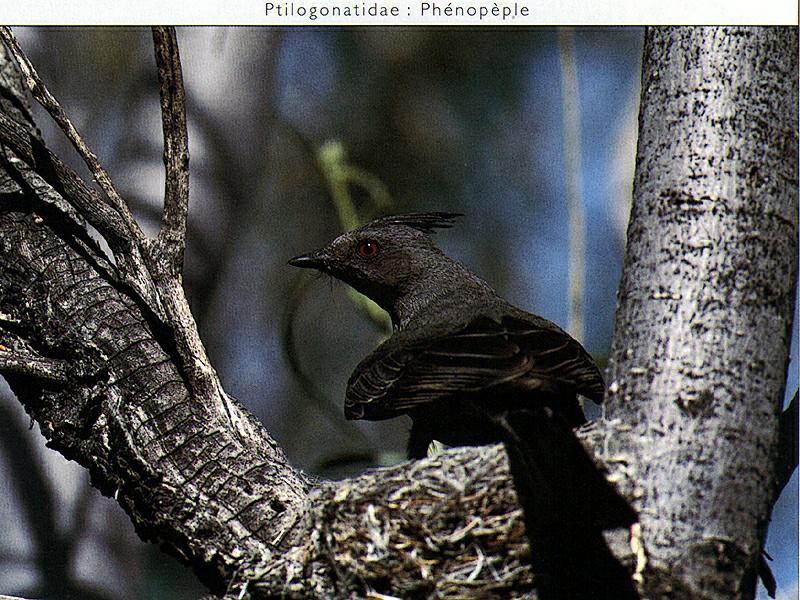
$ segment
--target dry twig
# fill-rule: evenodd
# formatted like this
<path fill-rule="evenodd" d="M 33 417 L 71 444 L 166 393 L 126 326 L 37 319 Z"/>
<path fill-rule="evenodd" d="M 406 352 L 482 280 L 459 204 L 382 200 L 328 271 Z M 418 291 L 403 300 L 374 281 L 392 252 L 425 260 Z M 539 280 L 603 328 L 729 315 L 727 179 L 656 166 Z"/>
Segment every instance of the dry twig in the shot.
<path fill-rule="evenodd" d="M 182 269 L 186 235 L 189 194 L 189 159 L 184 87 L 182 80 L 182 72 L 175 30 L 170 27 L 153 27 L 153 38 L 158 74 L 164 143 L 163 158 L 166 170 L 164 208 L 161 229 L 158 235 L 155 250 L 166 263 L 167 268 L 172 276 L 179 275 Z"/>

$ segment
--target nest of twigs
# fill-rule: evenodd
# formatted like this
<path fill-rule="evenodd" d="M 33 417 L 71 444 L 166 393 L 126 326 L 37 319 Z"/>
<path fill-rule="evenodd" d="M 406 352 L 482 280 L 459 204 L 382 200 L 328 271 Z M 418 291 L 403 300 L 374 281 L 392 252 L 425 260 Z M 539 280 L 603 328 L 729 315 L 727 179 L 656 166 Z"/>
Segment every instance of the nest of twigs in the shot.
<path fill-rule="evenodd" d="M 530 597 L 533 593 L 533 574 L 528 564 L 528 546 L 522 513 L 513 488 L 502 448 L 497 446 L 478 449 L 453 449 L 429 459 L 369 472 L 345 482 L 326 484 L 314 495 L 313 521 L 303 554 L 304 565 L 287 578 L 283 593 L 294 587 L 297 593 L 320 597 L 353 598 L 507 598 Z"/>

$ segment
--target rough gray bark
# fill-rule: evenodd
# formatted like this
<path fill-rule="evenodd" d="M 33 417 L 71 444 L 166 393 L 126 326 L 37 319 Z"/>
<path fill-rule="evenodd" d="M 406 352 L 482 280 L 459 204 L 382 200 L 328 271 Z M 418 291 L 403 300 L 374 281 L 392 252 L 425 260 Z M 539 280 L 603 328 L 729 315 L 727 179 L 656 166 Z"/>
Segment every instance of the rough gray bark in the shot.
<path fill-rule="evenodd" d="M 21 79 L 4 51 L 1 58 L 3 159 L 0 163 L 0 290 L 0 330 L 3 336 L 0 369 L 54 448 L 90 469 L 95 486 L 115 497 L 128 512 L 142 538 L 158 541 L 193 564 L 200 577 L 213 589 L 221 592 L 241 557 L 268 555 L 273 539 L 293 526 L 308 487 L 305 477 L 293 470 L 260 425 L 232 399 L 218 402 L 213 394 L 193 395 L 190 386 L 192 365 L 179 354 L 174 329 L 183 325 L 177 318 L 166 323 L 158 314 L 185 301 L 182 295 L 166 297 L 176 280 L 162 286 L 154 282 L 162 273 L 134 287 L 103 255 L 87 235 L 81 219 L 102 225 L 107 214 L 113 218 L 116 210 L 48 153 L 32 122 Z M 156 263 L 164 251 L 154 243 L 138 250 L 153 251 L 147 262 Z M 148 303 L 149 295 L 135 292 L 146 288 L 160 294 L 157 307 Z M 115 244 L 117 264 L 127 244 Z"/>
<path fill-rule="evenodd" d="M 93 484 L 119 501 L 143 538 L 160 542 L 191 565 L 215 593 L 259 597 L 378 597 L 383 594 L 475 598 L 532 596 L 533 575 L 526 565 L 524 527 L 501 448 L 450 450 L 435 458 L 371 472 L 341 483 L 315 482 L 293 469 L 264 429 L 238 403 L 223 394 L 202 350 L 180 289 L 175 242 L 184 232 L 183 182 L 168 186 L 164 237 L 143 241 L 105 185 L 102 195 L 87 186 L 45 148 L 30 117 L 22 84 L 6 55 L 0 55 L 0 369 L 53 447 L 91 470 Z M 643 583 L 654 595 L 671 584 L 674 598 L 687 597 L 685 590 L 702 590 L 709 597 L 729 597 L 754 561 L 769 506 L 769 463 L 777 434 L 777 398 L 782 382 L 793 286 L 796 227 L 796 197 L 785 191 L 794 181 L 795 125 L 785 123 L 781 107 L 796 106 L 793 68 L 780 62 L 794 55 L 796 35 L 788 31 L 660 30 L 650 33 L 646 51 L 640 165 L 612 371 L 609 417 L 579 433 L 643 511 L 644 545 L 649 560 Z M 737 112 L 718 102 L 693 103 L 682 65 L 702 61 L 711 76 L 723 77 L 708 53 L 715 41 L 736 49 L 729 68 L 751 73 L 748 103 L 719 83 Z M 171 140 L 165 161 L 177 178 L 184 167 L 176 50 L 161 30 L 158 34 L 165 136 Z M 695 127 L 701 120 L 710 146 L 707 160 L 685 139 L 686 160 L 668 159 L 666 150 Z M 668 129 L 650 125 L 667 101 L 658 91 L 667 87 L 669 101 L 686 103 Z M 84 231 L 84 218 L 110 240 L 115 262 L 106 258 Z M 732 512 L 737 493 L 754 499 L 743 511 Z M 694 112 L 702 110 L 722 117 L 710 128 Z M 727 340 L 732 338 L 752 353 L 737 359 Z M 738 452 L 751 461 L 730 485 L 732 470 L 740 467 Z M 707 74 L 699 68 L 688 72 L 698 84 Z M 678 470 L 672 457 L 697 461 Z M 720 155 L 710 141 L 730 139 Z M 679 511 L 669 524 L 656 511 Z M 713 433 L 714 445 L 689 433 Z M 767 349 L 751 343 L 757 339 L 775 340 Z M 692 168 L 689 175 L 674 172 L 676 164 Z M 710 314 L 700 325 L 694 315 L 698 310 Z M 708 182 L 710 191 L 698 191 L 696 180 Z M 722 565 L 715 554 L 721 548 L 728 563 Z M 751 411 L 745 423 L 738 402 Z M 717 447 L 736 450 L 718 458 Z M 681 68 L 656 71 L 677 62 Z"/>
<path fill-rule="evenodd" d="M 669 584 L 678 597 L 727 598 L 752 597 L 755 567 L 775 493 L 773 463 L 778 435 L 778 418 L 784 392 L 797 272 L 797 31 L 793 28 L 661 28 L 649 30 L 645 40 L 639 138 L 634 195 L 609 373 L 605 418 L 625 423 L 626 431 L 614 438 L 611 453 L 625 460 L 641 513 L 642 539 L 649 564 L 644 579 L 649 593 L 659 597 Z"/>

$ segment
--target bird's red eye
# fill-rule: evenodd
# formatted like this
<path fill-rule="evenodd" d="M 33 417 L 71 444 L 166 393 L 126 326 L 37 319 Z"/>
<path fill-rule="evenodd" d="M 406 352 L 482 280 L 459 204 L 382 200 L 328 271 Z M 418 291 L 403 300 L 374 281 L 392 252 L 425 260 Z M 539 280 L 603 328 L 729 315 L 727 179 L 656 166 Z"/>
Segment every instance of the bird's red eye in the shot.
<path fill-rule="evenodd" d="M 379 245 L 375 241 L 367 240 L 359 243 L 357 247 L 357 252 L 359 256 L 366 258 L 370 258 L 374 257 L 378 254 L 379 250 Z"/>

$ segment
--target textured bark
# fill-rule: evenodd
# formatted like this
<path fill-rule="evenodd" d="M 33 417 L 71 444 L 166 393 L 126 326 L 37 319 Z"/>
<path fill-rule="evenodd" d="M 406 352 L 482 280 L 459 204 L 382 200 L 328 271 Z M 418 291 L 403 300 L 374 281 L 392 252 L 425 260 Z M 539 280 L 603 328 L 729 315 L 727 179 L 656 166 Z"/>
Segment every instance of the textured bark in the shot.
<path fill-rule="evenodd" d="M 84 203 L 97 197 L 60 163 L 55 167 L 33 124 L 19 77 L 4 51 L 0 63 L 3 123 L 16 135 L 3 135 L 0 184 L 0 369 L 53 448 L 90 469 L 94 485 L 120 502 L 143 538 L 158 541 L 193 565 L 199 576 L 214 590 L 222 591 L 242 557 L 267 557 L 296 522 L 308 488 L 307 480 L 292 468 L 258 422 L 234 401 L 227 399 L 224 405 L 191 395 L 170 327 L 127 284 L 88 236 L 76 213 Z M 70 191 L 78 189 L 80 198 L 77 202 Z"/>
<path fill-rule="evenodd" d="M 627 424 L 613 442 L 635 483 L 648 568 L 644 578 L 651 596 L 667 595 L 667 584 L 674 589 L 669 597 L 734 598 L 753 596 L 753 575 L 774 496 L 773 456 L 776 450 L 779 411 L 784 392 L 797 272 L 797 31 L 793 28 L 672 28 L 648 30 L 645 43 L 639 140 L 634 195 L 608 380 L 609 388 L 605 417 Z"/>
<path fill-rule="evenodd" d="M 313 481 L 292 468 L 262 426 L 223 392 L 207 362 L 177 282 L 175 240 L 183 237 L 182 182 L 168 189 L 167 241 L 129 239 L 117 205 L 90 188 L 44 147 L 32 122 L 20 78 L 5 55 L 0 55 L 0 370 L 52 446 L 91 470 L 93 484 L 119 501 L 144 539 L 157 541 L 189 563 L 215 593 L 259 597 L 365 597 L 379 593 L 408 597 L 531 597 L 535 576 L 527 565 L 523 523 L 501 447 L 452 449 L 434 458 L 376 471 L 339 483 Z M 643 584 L 655 596 L 671 585 L 673 596 L 733 597 L 741 590 L 758 551 L 773 487 L 771 461 L 777 435 L 777 401 L 783 382 L 796 264 L 796 123 L 786 121 L 796 105 L 795 56 L 796 34 L 786 30 L 678 30 L 649 32 L 646 50 L 639 170 L 613 357 L 609 419 L 584 428 L 579 434 L 641 509 L 648 562 Z M 161 30 L 162 106 L 174 118 L 180 67 Z M 177 178 L 184 166 L 180 120 L 164 119 L 177 154 L 164 157 Z M 109 240 L 116 260 L 107 259 L 85 232 L 84 218 Z M 615 548 L 625 548 L 626 534 L 614 536 Z"/>

